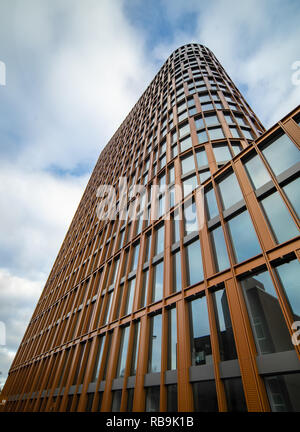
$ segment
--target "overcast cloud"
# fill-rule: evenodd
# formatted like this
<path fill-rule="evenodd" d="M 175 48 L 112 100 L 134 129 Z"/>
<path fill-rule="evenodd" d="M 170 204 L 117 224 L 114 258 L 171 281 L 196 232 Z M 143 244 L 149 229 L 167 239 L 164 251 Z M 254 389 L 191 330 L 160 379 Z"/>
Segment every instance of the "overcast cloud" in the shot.
<path fill-rule="evenodd" d="M 7 334 L 6 347 L 0 347 L 0 370 L 4 380 L 65 234 L 101 150 L 151 81 L 159 68 L 174 49 L 186 43 L 193 42 L 205 44 L 213 51 L 267 128 L 299 104 L 300 86 L 291 85 L 292 63 L 300 59 L 299 46 L 300 3 L 296 0 L 215 0 L 210 2 L 198 0 L 100 0 L 3 0 L 0 4 L 0 60 L 6 63 L 7 85 L 0 87 L 0 319 L 6 324 Z"/>

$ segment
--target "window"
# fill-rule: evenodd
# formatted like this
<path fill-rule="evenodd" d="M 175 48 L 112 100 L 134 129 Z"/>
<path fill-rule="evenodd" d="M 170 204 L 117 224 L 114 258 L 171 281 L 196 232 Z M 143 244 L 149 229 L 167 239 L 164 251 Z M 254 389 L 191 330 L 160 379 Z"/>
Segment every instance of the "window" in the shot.
<path fill-rule="evenodd" d="M 224 134 L 221 128 L 220 127 L 218 128 L 209 129 L 209 133 L 210 139 L 211 140 L 223 139 L 224 138 Z"/>
<path fill-rule="evenodd" d="M 186 179 L 182 182 L 183 188 L 183 195 L 184 197 L 190 194 L 193 190 L 197 188 L 198 184 L 196 175 L 194 174 Z"/>
<path fill-rule="evenodd" d="M 176 243 L 180 241 L 180 226 L 179 217 L 177 213 L 176 213 L 172 215 L 172 243 Z"/>
<path fill-rule="evenodd" d="M 205 197 L 206 207 L 208 219 L 209 220 L 219 215 L 219 213 L 216 199 L 214 190 L 212 189 L 210 189 L 205 192 Z"/>
<path fill-rule="evenodd" d="M 280 282 L 282 287 L 289 302 L 291 310 L 293 314 L 295 320 L 299 320 L 300 312 L 300 294 L 299 290 L 300 270 L 300 264 L 298 260 L 294 260 L 287 263 L 279 265 L 276 269 L 276 272 L 279 277 Z"/>
<path fill-rule="evenodd" d="M 235 155 L 239 154 L 243 149 L 240 143 L 236 142 L 231 142 L 231 146 L 234 154 Z"/>
<path fill-rule="evenodd" d="M 181 141 L 180 142 L 181 152 L 183 152 L 187 150 L 192 147 L 192 141 L 190 136 L 189 136 L 185 138 Z"/>
<path fill-rule="evenodd" d="M 158 314 L 150 318 L 150 331 L 148 363 L 148 373 L 155 373 L 161 371 L 161 352 L 162 346 L 161 348 L 162 328 L 162 315 Z"/>
<path fill-rule="evenodd" d="M 293 373 L 291 374 L 275 375 L 267 377 L 265 379 L 266 388 L 272 412 L 300 412 L 300 401 L 299 397 L 300 391 L 300 373 Z"/>
<path fill-rule="evenodd" d="M 261 159 L 258 155 L 256 155 L 252 157 L 243 165 L 245 165 L 246 171 L 251 181 L 252 185 L 254 189 L 258 189 L 265 184 L 271 180 L 271 178 L 268 172 Z"/>
<path fill-rule="evenodd" d="M 162 299 L 163 295 L 163 275 L 164 265 L 163 261 L 162 261 L 154 266 L 153 267 L 153 275 L 152 296 L 152 301 L 155 302 Z"/>
<path fill-rule="evenodd" d="M 176 292 L 181 291 L 182 287 L 181 278 L 181 258 L 180 249 L 179 251 L 175 253 L 172 255 L 173 267 L 173 292 Z"/>
<path fill-rule="evenodd" d="M 160 227 L 156 229 L 155 234 L 155 248 L 154 255 L 159 255 L 157 254 L 163 253 L 164 249 L 164 225 L 161 225 Z"/>
<path fill-rule="evenodd" d="M 205 121 L 207 126 L 212 126 L 220 123 L 219 122 L 219 121 L 217 116 L 215 115 L 206 115 L 205 117 Z"/>
<path fill-rule="evenodd" d="M 176 307 L 171 309 L 168 312 L 168 366 L 168 370 L 176 370 L 177 368 L 177 324 L 176 311 Z"/>
<path fill-rule="evenodd" d="M 124 377 L 125 373 L 126 362 L 128 346 L 129 335 L 129 331 L 130 327 L 128 326 L 123 328 L 122 329 L 121 340 L 120 344 L 118 360 L 118 364 L 117 368 L 116 377 Z"/>
<path fill-rule="evenodd" d="M 136 279 L 134 278 L 129 281 L 128 280 L 127 290 L 126 303 L 125 308 L 124 315 L 126 315 L 132 312 L 134 296 L 135 289 L 135 285 Z"/>
<path fill-rule="evenodd" d="M 255 341 L 258 354 L 265 354 L 290 350 L 292 349 L 291 339 L 280 306 L 273 284 L 268 271 L 264 271 L 241 281 L 242 288 Z"/>
<path fill-rule="evenodd" d="M 194 158 L 193 154 L 191 154 L 181 159 L 182 174 L 184 175 L 185 174 L 191 171 L 194 171 L 195 169 L 195 165 Z"/>
<path fill-rule="evenodd" d="M 198 168 L 208 165 L 208 162 L 206 152 L 204 148 L 200 150 L 199 149 L 196 153 L 196 156 Z"/>
<path fill-rule="evenodd" d="M 194 410 L 197 412 L 217 412 L 218 410 L 217 394 L 216 391 L 215 381 L 203 381 L 199 382 L 193 383 L 193 388 Z"/>
<path fill-rule="evenodd" d="M 120 410 L 122 394 L 122 390 L 116 390 L 112 392 L 112 404 L 111 411 L 114 412 L 119 412 Z"/>
<path fill-rule="evenodd" d="M 278 244 L 284 242 L 291 238 L 296 237 L 299 233 L 289 212 L 287 208 L 283 202 L 278 192 L 275 192 L 260 201 L 276 240 Z"/>
<path fill-rule="evenodd" d="M 225 210 L 229 208 L 233 205 L 237 203 L 238 201 L 243 200 L 243 196 L 238 182 L 236 177 L 234 173 L 232 171 L 232 173 L 228 175 L 222 180 L 218 184 L 221 195 L 223 207 L 224 211 Z"/>
<path fill-rule="evenodd" d="M 131 376 L 135 376 L 136 374 L 137 365 L 138 353 L 139 334 L 140 332 L 140 321 L 137 321 L 134 325 L 134 339 L 132 352 L 131 365 L 130 374 Z"/>
<path fill-rule="evenodd" d="M 226 243 L 225 243 L 223 231 L 221 226 L 217 226 L 219 227 L 213 229 L 210 234 L 211 234 L 211 237 L 214 255 L 216 271 L 218 272 L 223 270 L 229 267 L 230 265 L 227 253 Z"/>
<path fill-rule="evenodd" d="M 227 298 L 225 289 L 223 289 L 213 293 L 212 295 L 215 311 L 218 336 L 220 352 L 220 357 L 221 361 L 225 361 L 235 359 L 237 358 L 236 348 L 231 320 Z"/>
<path fill-rule="evenodd" d="M 288 199 L 292 206 L 298 218 L 300 217 L 300 196 L 299 192 L 300 188 L 300 177 L 299 177 L 294 180 L 283 186 L 283 190 Z"/>
<path fill-rule="evenodd" d="M 192 285 L 203 280 L 204 276 L 203 275 L 202 258 L 200 244 L 199 240 L 197 240 L 185 247 L 187 264 L 186 272 L 187 274 L 187 286 Z"/>
<path fill-rule="evenodd" d="M 207 135 L 205 130 L 202 131 L 197 133 L 198 141 L 199 144 L 204 143 L 208 141 Z"/>
<path fill-rule="evenodd" d="M 236 262 L 241 262 L 262 252 L 251 220 L 249 215 L 247 211 L 245 211 L 229 220 L 227 223 L 233 246 Z"/>
<path fill-rule="evenodd" d="M 132 256 L 131 266 L 130 271 L 132 271 L 136 269 L 138 264 L 139 252 L 139 250 L 140 246 L 138 242 L 134 247 L 133 249 Z"/>
<path fill-rule="evenodd" d="M 283 172 L 288 169 L 296 163 L 300 161 L 300 153 L 298 149 L 292 141 L 284 134 L 279 137 L 272 140 L 266 147 L 262 149 L 262 152 L 274 173 L 277 176 Z"/>
<path fill-rule="evenodd" d="M 179 127 L 179 136 L 182 137 L 187 134 L 191 132 L 190 131 L 189 123 L 185 123 L 185 124 Z"/>
<path fill-rule="evenodd" d="M 160 408 L 160 387 L 158 386 L 153 386 L 155 387 L 150 387 L 146 389 L 146 404 L 145 411 L 148 412 L 158 412 Z"/>
<path fill-rule="evenodd" d="M 241 378 L 232 378 L 223 380 L 224 384 L 227 402 L 227 407 L 229 412 L 243 412 L 247 411 L 247 408 Z"/>
<path fill-rule="evenodd" d="M 170 412 L 177 412 L 178 410 L 178 405 L 177 398 L 178 400 L 177 389 L 177 384 L 171 384 L 167 385 L 167 411 Z"/>
<path fill-rule="evenodd" d="M 213 361 L 212 357 L 212 353 L 210 335 L 210 331 L 206 300 L 205 296 L 189 302 L 190 314 L 190 321 L 191 343 L 191 349 L 192 365 L 197 366 L 197 365 L 212 364 Z"/>
<path fill-rule="evenodd" d="M 230 160 L 232 157 L 229 150 L 228 145 L 225 143 L 221 143 L 223 144 L 215 144 L 213 145 L 213 149 L 215 157 L 217 163 L 221 163 L 225 161 Z"/>

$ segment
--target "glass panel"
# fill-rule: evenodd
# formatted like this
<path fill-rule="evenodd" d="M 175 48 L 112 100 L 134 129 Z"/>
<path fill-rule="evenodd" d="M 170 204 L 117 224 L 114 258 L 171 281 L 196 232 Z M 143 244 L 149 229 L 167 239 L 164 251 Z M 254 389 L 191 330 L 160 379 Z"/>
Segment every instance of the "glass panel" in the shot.
<path fill-rule="evenodd" d="M 271 279 L 267 270 L 259 274 L 241 281 L 246 304 L 258 354 L 265 354 L 285 351 L 293 349 L 289 332 L 287 328 L 277 296 Z"/>
<path fill-rule="evenodd" d="M 247 211 L 244 212 L 233 218 L 228 221 L 227 223 L 231 237 L 232 242 L 234 249 L 236 262 L 241 262 L 262 252 L 251 220 L 249 215 Z"/>
<path fill-rule="evenodd" d="M 299 219 L 300 215 L 300 193 L 299 195 L 300 187 L 300 177 L 298 177 L 298 178 L 292 181 L 283 187 L 283 190 L 288 198 L 298 217 Z"/>
<path fill-rule="evenodd" d="M 256 155 L 250 159 L 244 164 L 248 175 L 254 188 L 254 189 L 258 189 L 269 181 L 271 180 L 271 178 L 268 172 L 261 159 L 258 155 Z"/>
<path fill-rule="evenodd" d="M 132 358 L 130 374 L 131 376 L 135 376 L 136 374 L 137 365 L 138 353 L 139 334 L 140 332 L 140 321 L 137 321 L 135 325 L 134 334 L 134 340 L 132 354 Z"/>
<path fill-rule="evenodd" d="M 155 373 L 161 371 L 161 352 L 162 346 L 161 348 L 162 325 L 162 315 L 160 314 L 154 316 L 150 318 L 150 337 L 149 342 L 148 373 Z"/>
<path fill-rule="evenodd" d="M 146 305 L 147 297 L 148 278 L 148 275 L 149 271 L 147 270 L 143 272 L 142 277 L 142 289 L 141 298 L 140 307 L 144 307 Z"/>
<path fill-rule="evenodd" d="M 203 280 L 204 276 L 203 275 L 202 258 L 200 244 L 198 238 L 197 240 L 185 247 L 186 251 L 187 266 L 186 270 L 187 276 L 187 286 L 192 285 Z"/>
<path fill-rule="evenodd" d="M 201 184 L 205 182 L 205 180 L 207 180 L 211 175 L 209 169 L 207 170 L 203 170 L 203 171 L 199 173 L 200 181 Z"/>
<path fill-rule="evenodd" d="M 192 193 L 193 190 L 197 188 L 198 184 L 196 175 L 193 175 L 182 182 L 183 186 L 183 196 L 185 197 L 191 193 Z"/>
<path fill-rule="evenodd" d="M 125 373 L 126 362 L 128 346 L 129 332 L 129 326 L 123 328 L 122 331 L 120 346 L 119 350 L 118 363 L 116 375 L 116 377 L 124 377 Z"/>
<path fill-rule="evenodd" d="M 194 171 L 195 169 L 195 165 L 194 158 L 193 154 L 191 154 L 186 157 L 182 159 L 181 160 L 182 173 L 183 175 L 191 171 Z"/>
<path fill-rule="evenodd" d="M 112 406 L 111 411 L 114 412 L 119 412 L 120 410 L 122 394 L 122 390 L 116 390 L 112 392 Z"/>
<path fill-rule="evenodd" d="M 126 315 L 132 312 L 133 302 L 134 298 L 135 286 L 136 279 L 135 278 L 128 281 L 127 292 L 127 296 L 125 308 L 124 315 Z"/>
<path fill-rule="evenodd" d="M 180 239 L 180 222 L 178 218 L 178 214 L 174 214 L 172 218 L 172 243 L 177 243 Z"/>
<path fill-rule="evenodd" d="M 208 219 L 211 219 L 219 215 L 218 206 L 217 208 L 217 203 L 214 191 L 215 190 L 211 189 L 205 192 L 206 207 L 208 215 Z"/>
<path fill-rule="evenodd" d="M 140 247 L 139 242 L 136 246 L 135 244 L 132 254 L 132 258 L 131 267 L 130 271 L 132 271 L 136 269 L 138 264 L 139 253 L 139 249 Z"/>
<path fill-rule="evenodd" d="M 218 406 L 216 390 L 215 381 L 202 381 L 200 382 L 192 383 L 193 387 L 194 409 L 197 412 L 218 412 Z"/>
<path fill-rule="evenodd" d="M 241 378 L 235 378 L 231 379 L 225 379 L 224 384 L 227 402 L 227 407 L 229 412 L 243 412 L 247 411 L 247 408 Z"/>
<path fill-rule="evenodd" d="M 224 134 L 221 128 L 216 128 L 214 129 L 210 129 L 209 132 L 210 140 L 213 140 L 220 139 L 224 138 Z"/>
<path fill-rule="evenodd" d="M 268 396 L 272 412 L 300 412 L 300 400 L 299 396 L 300 392 L 300 373 L 294 373 L 292 374 L 288 374 L 266 377 L 265 382 Z"/>
<path fill-rule="evenodd" d="M 155 248 L 154 255 L 156 255 L 162 253 L 164 250 L 164 225 L 162 225 L 155 231 L 156 237 Z"/>
<path fill-rule="evenodd" d="M 205 130 L 197 133 L 198 139 L 198 143 L 203 143 L 208 141 L 207 135 Z"/>
<path fill-rule="evenodd" d="M 195 123 L 196 129 L 199 129 L 204 128 L 204 123 L 202 118 L 198 118 L 200 119 L 195 119 Z"/>
<path fill-rule="evenodd" d="M 185 124 L 180 127 L 179 128 L 179 136 L 182 137 L 188 133 L 190 133 L 190 128 L 188 123 Z"/>
<path fill-rule="evenodd" d="M 167 385 L 167 411 L 170 412 L 176 412 L 178 411 L 177 394 L 177 384 L 173 384 L 171 385 Z"/>
<path fill-rule="evenodd" d="M 198 232 L 198 226 L 197 219 L 195 202 L 194 201 L 190 204 L 184 204 L 184 213 L 183 218 L 184 216 L 184 236 L 193 232 Z"/>
<path fill-rule="evenodd" d="M 196 366 L 206 364 L 212 364 L 213 362 L 210 335 L 210 331 L 207 307 L 205 297 L 201 297 L 189 303 L 190 313 L 191 348 L 192 365 Z"/>
<path fill-rule="evenodd" d="M 183 152 L 192 147 L 192 141 L 190 136 L 184 139 L 180 142 L 181 152 Z"/>
<path fill-rule="evenodd" d="M 168 311 L 168 370 L 176 370 L 177 368 L 177 326 L 176 307 Z"/>
<path fill-rule="evenodd" d="M 300 292 L 299 288 L 300 274 L 300 264 L 298 260 L 294 260 L 276 267 L 276 271 L 280 279 L 280 281 L 290 305 L 293 314 L 296 321 L 300 320 Z"/>
<path fill-rule="evenodd" d="M 172 255 L 173 267 L 173 292 L 176 292 L 181 291 L 182 287 L 181 280 L 181 255 L 179 250 L 178 252 Z"/>
<path fill-rule="evenodd" d="M 207 126 L 211 126 L 214 125 L 219 124 L 219 121 L 217 116 L 215 115 L 210 115 L 205 117 L 205 121 Z"/>
<path fill-rule="evenodd" d="M 152 297 L 152 301 L 155 302 L 162 299 L 163 295 L 163 261 L 158 264 L 156 264 L 153 268 L 153 286 Z"/>
<path fill-rule="evenodd" d="M 233 150 L 234 154 L 235 155 L 239 154 L 243 149 L 241 145 L 239 143 L 231 142 L 231 146 Z"/>
<path fill-rule="evenodd" d="M 292 141 L 285 134 L 274 140 L 266 147 L 262 151 L 262 152 L 273 171 L 276 176 L 277 176 L 295 164 L 300 161 L 300 153 L 298 149 Z"/>
<path fill-rule="evenodd" d="M 236 203 L 241 200 L 243 200 L 243 196 L 238 182 L 236 177 L 234 173 L 232 173 L 219 182 L 219 187 L 223 204 L 223 210 L 227 209 Z"/>
<path fill-rule="evenodd" d="M 220 353 L 220 357 L 221 361 L 225 361 L 230 360 L 238 358 L 237 357 L 236 347 L 234 338 L 232 325 L 226 293 L 225 289 L 213 293 L 212 296 L 214 301 L 216 321 L 218 334 Z"/>
<path fill-rule="evenodd" d="M 134 392 L 134 388 L 132 388 L 127 390 L 127 410 L 125 411 L 129 412 L 132 412 L 133 406 Z"/>
<path fill-rule="evenodd" d="M 220 225 L 219 227 L 218 227 L 211 231 L 211 237 L 215 260 L 216 272 L 221 271 L 229 267 L 230 265 L 227 252 L 226 245 L 222 228 Z"/>
<path fill-rule="evenodd" d="M 158 412 L 160 408 L 160 389 L 159 385 L 154 387 L 150 387 L 146 389 L 146 404 L 145 411 L 148 412 Z"/>
<path fill-rule="evenodd" d="M 283 202 L 278 192 L 276 192 L 261 200 L 261 203 L 274 235 L 277 243 L 281 243 L 286 241 L 291 238 L 296 237 L 299 233 L 293 220 L 287 208 Z"/>
<path fill-rule="evenodd" d="M 198 168 L 208 165 L 207 155 L 206 154 L 205 149 L 202 149 L 196 152 L 196 156 Z"/>

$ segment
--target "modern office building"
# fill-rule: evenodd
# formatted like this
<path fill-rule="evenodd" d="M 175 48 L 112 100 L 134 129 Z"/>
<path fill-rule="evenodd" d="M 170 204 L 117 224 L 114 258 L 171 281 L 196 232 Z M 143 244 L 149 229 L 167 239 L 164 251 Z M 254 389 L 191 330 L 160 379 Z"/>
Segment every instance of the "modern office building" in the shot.
<path fill-rule="evenodd" d="M 300 328 L 300 240 L 299 236 L 300 190 L 300 107 L 266 131 L 212 52 L 202 45 L 188 44 L 174 51 L 101 153 L 13 362 L 2 395 L 6 400 L 3 410 L 11 411 L 300 411 L 300 351 L 297 336 L 297 321 Z M 99 185 L 114 185 L 103 192 Z M 143 186 L 136 195 L 135 184 Z M 125 179 L 130 190 L 126 196 Z"/>

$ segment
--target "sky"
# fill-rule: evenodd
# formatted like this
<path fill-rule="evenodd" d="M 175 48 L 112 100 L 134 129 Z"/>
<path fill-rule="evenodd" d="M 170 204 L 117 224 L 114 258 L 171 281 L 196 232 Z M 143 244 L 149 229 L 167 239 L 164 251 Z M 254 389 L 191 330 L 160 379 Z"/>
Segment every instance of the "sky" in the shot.
<path fill-rule="evenodd" d="M 193 42 L 205 45 L 213 51 L 266 128 L 271 126 L 300 103 L 300 86 L 292 82 L 293 66 L 300 58 L 300 0 L 107 0 L 0 0 L 0 61 L 6 70 L 6 84 L 0 86 L 0 320 L 5 326 L 5 344 L 0 346 L 0 384 L 5 381 L 10 365 L 20 343 L 62 242 L 101 150 L 119 126 L 170 54 L 181 45 Z"/>

